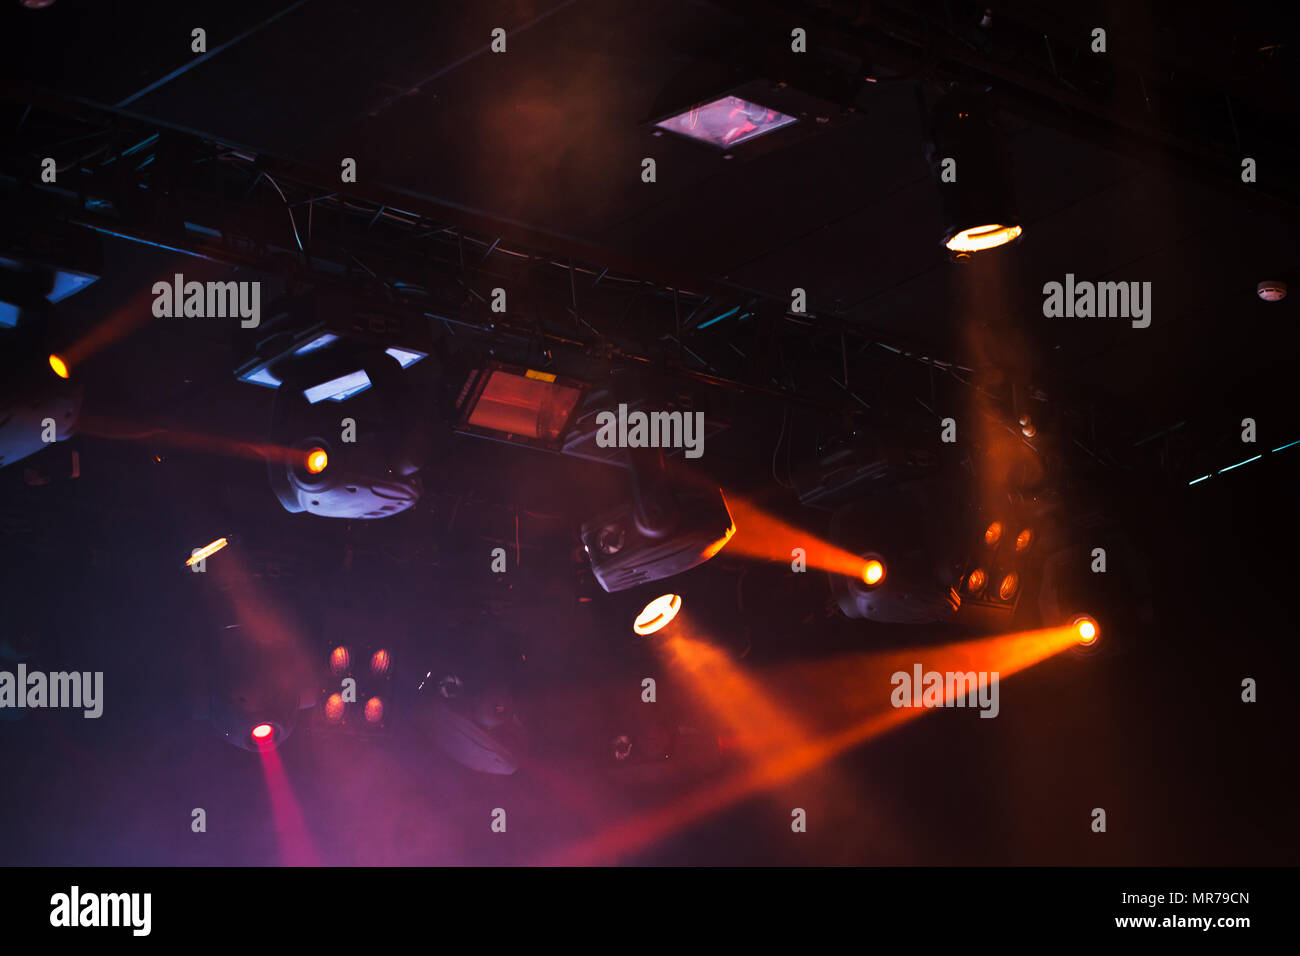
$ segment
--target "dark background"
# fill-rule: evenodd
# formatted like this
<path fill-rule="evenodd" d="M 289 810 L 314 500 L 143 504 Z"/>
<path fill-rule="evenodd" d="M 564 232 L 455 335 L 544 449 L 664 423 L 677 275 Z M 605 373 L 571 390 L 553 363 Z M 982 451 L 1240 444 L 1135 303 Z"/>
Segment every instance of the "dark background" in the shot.
<path fill-rule="evenodd" d="M 742 294 L 783 298 L 795 284 L 849 326 L 921 342 L 936 355 L 968 355 L 975 329 L 992 366 L 1025 369 L 1053 395 L 1094 404 L 1097 448 L 1127 449 L 1101 464 L 1080 453 L 1066 463 L 1075 502 L 1104 502 L 1150 579 L 1153 622 L 1125 621 L 1104 656 L 1060 655 L 1006 681 L 998 721 L 951 710 L 925 716 L 774 793 L 762 794 L 624 859 L 628 862 L 680 864 L 1295 864 L 1295 505 L 1300 448 L 1266 452 L 1300 436 L 1292 383 L 1298 349 L 1295 298 L 1266 305 L 1253 292 L 1258 280 L 1295 277 L 1297 219 L 1273 166 L 1257 196 L 1226 174 L 1010 105 L 1007 113 L 1025 241 L 958 267 L 943 257 L 912 82 L 883 82 L 859 100 L 856 119 L 779 151 L 731 160 L 638 127 L 676 74 L 766 21 L 701 3 L 351 3 L 311 0 L 123 108 L 138 115 L 333 171 L 342 155 L 383 184 L 643 264 L 646 274 L 704 276 Z M 279 752 L 323 861 L 342 865 L 533 863 L 611 823 L 688 791 L 690 774 L 635 785 L 600 768 L 594 755 L 655 665 L 602 595 L 580 603 L 577 524 L 621 494 L 618 472 L 587 462 L 450 435 L 437 424 L 438 454 L 417 509 L 382 522 L 334 522 L 280 511 L 261 464 L 88 436 L 0 472 L 3 635 L 33 643 L 41 668 L 105 671 L 105 717 L 50 711 L 0 723 L 0 862 L 8 864 L 277 864 L 280 860 L 258 757 L 224 743 L 193 711 L 205 679 L 201 639 L 233 619 L 220 565 L 238 560 L 255 592 L 283 609 L 306 646 L 320 647 L 330 621 L 351 614 L 394 641 L 403 688 L 443 663 L 516 682 L 534 730 L 536 763 L 507 778 L 475 774 L 445 759 L 399 714 L 385 740 L 355 741 L 296 732 Z M 209 51 L 266 20 L 267 3 L 60 3 L 45 11 L 4 10 L 10 79 L 112 107 L 188 62 L 191 27 L 207 28 Z M 270 392 L 233 381 L 241 353 L 230 327 L 180 320 L 154 322 L 95 356 L 83 371 L 88 405 L 109 416 L 176 421 L 195 431 L 258 440 L 269 416 Z M 1290 55 L 1242 66 L 1239 51 L 1291 39 L 1285 25 L 1240 3 L 1198 15 L 1183 5 L 1076 4 L 1069 14 L 1020 3 L 1011 18 L 1058 16 L 1054 30 L 1109 23 L 1115 54 L 1169 69 L 1182 90 L 1205 88 L 1205 112 L 1233 89 L 1244 128 L 1253 114 L 1293 129 L 1295 112 L 1270 114 L 1294 73 Z M 870 648 L 898 634 L 836 616 L 820 573 L 800 579 L 725 553 L 675 583 L 746 665 L 777 676 L 787 662 Z M 736 399 L 730 430 L 709 446 L 706 469 L 822 534 L 826 516 L 800 509 L 768 476 L 782 414 L 773 402 Z M 206 279 L 195 261 L 132 243 L 106 242 L 103 278 L 56 313 L 65 330 L 87 329 L 175 271 Z M 1041 318 L 1041 284 L 1065 275 L 1154 283 L 1153 326 Z M 1256 417 L 1264 460 L 1189 488 L 1187 481 L 1238 460 L 1238 421 Z M 229 531 L 241 540 L 197 576 L 180 567 L 188 549 Z M 721 323 L 694 341 L 710 358 L 753 333 Z M 1186 444 L 1157 455 L 1136 440 L 1184 421 Z M 661 674 L 661 706 L 689 721 L 700 707 Z M 512 30 L 505 59 L 481 52 L 496 25 Z M 489 572 L 489 550 L 503 545 L 514 569 L 502 579 Z M 791 806 L 809 809 L 809 833 L 789 833 Z M 638 180 L 643 155 L 659 159 L 657 187 Z M 509 835 L 488 831 L 493 807 L 509 809 Z M 207 809 L 208 833 L 190 833 L 191 808 Z M 1259 703 L 1240 702 L 1243 677 L 1259 681 Z M 1089 832 L 1089 813 L 1105 806 L 1109 832 Z M 873 399 L 889 390 L 873 370 L 863 377 Z M 79 451 L 80 477 L 67 478 L 68 447 Z"/>

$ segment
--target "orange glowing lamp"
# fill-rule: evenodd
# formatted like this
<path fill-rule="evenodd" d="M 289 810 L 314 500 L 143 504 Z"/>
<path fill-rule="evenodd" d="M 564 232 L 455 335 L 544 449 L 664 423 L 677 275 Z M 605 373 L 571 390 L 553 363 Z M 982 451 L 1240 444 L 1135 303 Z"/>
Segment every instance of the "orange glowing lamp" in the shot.
<path fill-rule="evenodd" d="M 1025 528 L 1018 534 L 1015 544 L 1015 551 L 1022 552 L 1027 550 L 1033 541 L 1033 533 L 1031 529 Z"/>
<path fill-rule="evenodd" d="M 1002 580 L 999 590 L 999 595 L 1002 600 L 1007 601 L 1011 600 L 1015 595 L 1019 586 L 1019 575 L 1015 572 L 1009 572 Z"/>
<path fill-rule="evenodd" d="M 375 697 L 371 697 L 367 702 L 364 709 L 364 716 L 366 721 L 373 724 L 381 723 L 384 715 L 384 706 L 381 698 Z"/>
<path fill-rule="evenodd" d="M 640 636 L 645 636 L 659 631 L 675 618 L 681 608 L 682 600 L 679 594 L 665 594 L 649 602 L 638 616 L 634 622 L 634 632 Z"/>
<path fill-rule="evenodd" d="M 878 559 L 872 558 L 865 562 L 862 569 L 862 579 L 868 585 L 873 587 L 881 583 L 884 579 L 886 575 L 886 569 L 884 563 Z"/>
<path fill-rule="evenodd" d="M 327 452 L 323 449 L 319 447 L 315 447 L 307 452 L 306 461 L 306 469 L 311 474 L 319 474 L 324 471 L 327 466 L 329 461 Z"/>
<path fill-rule="evenodd" d="M 1084 616 L 1075 620 L 1074 624 L 1074 628 L 1078 636 L 1079 643 L 1083 645 L 1090 645 L 1096 642 L 1099 637 L 1099 628 L 1094 619 Z"/>
<path fill-rule="evenodd" d="M 342 721 L 345 711 L 345 703 L 340 693 L 334 693 L 329 696 L 326 701 L 324 711 L 326 720 L 331 723 L 338 723 Z"/>
<path fill-rule="evenodd" d="M 962 253 L 971 253 L 991 249 L 1011 242 L 1020 237 L 1023 231 L 1020 225 L 988 224 L 962 230 L 945 242 L 950 251 Z"/>
<path fill-rule="evenodd" d="M 329 663 L 331 671 L 335 676 L 341 676 L 345 674 L 350 670 L 351 664 L 351 655 L 349 649 L 345 646 L 340 645 L 334 648 L 330 655 Z"/>
<path fill-rule="evenodd" d="M 62 357 L 56 354 L 51 354 L 48 361 L 51 368 L 57 376 L 63 379 L 68 379 L 70 374 L 68 365 Z"/>
<path fill-rule="evenodd" d="M 976 568 L 968 575 L 967 582 L 967 591 L 972 594 L 977 594 L 983 590 L 987 580 L 985 572 L 981 568 Z"/>

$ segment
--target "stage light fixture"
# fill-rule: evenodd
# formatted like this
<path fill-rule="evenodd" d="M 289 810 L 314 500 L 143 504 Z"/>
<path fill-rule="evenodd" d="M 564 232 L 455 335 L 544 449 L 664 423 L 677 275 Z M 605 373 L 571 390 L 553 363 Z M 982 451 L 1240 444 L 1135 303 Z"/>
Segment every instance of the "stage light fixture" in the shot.
<path fill-rule="evenodd" d="M 1022 553 L 1028 550 L 1033 541 L 1033 533 L 1031 529 L 1025 528 L 1019 532 L 1016 539 L 1015 546 L 1016 552 Z"/>
<path fill-rule="evenodd" d="M 338 431 L 337 412 L 324 412 L 309 402 L 301 387 L 308 371 L 295 366 L 285 372 L 286 387 L 275 402 L 272 426 L 272 444 L 292 451 L 268 456 L 269 477 L 276 497 L 288 512 L 347 519 L 376 519 L 392 516 L 413 507 L 420 498 L 420 484 L 416 475 L 428 451 L 417 410 L 417 401 L 396 360 L 381 352 L 369 352 L 355 358 L 363 365 L 373 385 L 372 394 L 354 400 L 347 413 L 355 419 L 356 440 L 333 442 L 322 437 Z"/>
<path fill-rule="evenodd" d="M 583 524 L 581 531 L 582 542 L 591 564 L 593 575 L 605 591 L 612 593 L 677 575 L 704 563 L 720 552 L 737 531 L 722 491 L 669 480 L 659 450 L 630 450 L 630 502 Z"/>
<path fill-rule="evenodd" d="M 655 124 L 655 128 L 680 135 L 723 149 L 734 147 L 797 122 L 797 118 L 734 95 L 726 95 L 717 99 L 697 105 Z"/>
<path fill-rule="evenodd" d="M 372 674 L 382 677 L 386 677 L 391 669 L 392 661 L 390 653 L 385 649 L 380 648 L 371 656 L 370 667 Z"/>
<path fill-rule="evenodd" d="M 393 359 L 403 370 L 430 356 L 431 344 L 424 319 L 406 312 L 390 310 L 363 298 L 329 293 L 313 293 L 281 299 L 269 305 L 260 327 L 255 354 L 240 366 L 235 375 L 241 381 L 279 390 L 286 382 L 312 405 L 327 400 L 342 402 L 374 386 L 374 376 L 361 360 L 367 353 L 382 353 Z"/>
<path fill-rule="evenodd" d="M 346 709 L 346 705 L 341 694 L 336 692 L 329 695 L 325 703 L 324 712 L 325 718 L 329 723 L 336 724 L 342 722 Z"/>
<path fill-rule="evenodd" d="M 364 717 L 367 722 L 373 725 L 381 724 L 384 718 L 385 708 L 382 699 L 378 697 L 371 697 L 367 702 L 364 708 Z"/>
<path fill-rule="evenodd" d="M 985 544 L 991 547 L 996 546 L 1000 539 L 1003 531 L 1003 527 L 1000 521 L 993 521 L 986 529 L 984 533 Z"/>
<path fill-rule="evenodd" d="M 459 415 L 456 426 L 458 432 L 555 451 L 562 449 L 563 439 L 586 388 L 584 383 L 548 372 L 490 361 L 485 367 L 471 372 L 456 402 Z"/>
<path fill-rule="evenodd" d="M 682 606 L 682 598 L 676 594 L 664 594 L 650 601 L 635 619 L 633 626 L 634 632 L 640 636 L 647 636 L 664 628 L 676 617 Z"/>
<path fill-rule="evenodd" d="M 831 589 L 842 612 L 848 617 L 890 623 L 925 623 L 949 620 L 961 606 L 962 562 L 964 551 L 959 530 L 963 525 L 963 516 L 951 489 L 926 482 L 906 482 L 837 510 L 831 518 L 829 540 L 835 546 L 862 556 L 864 572 L 871 569 L 873 560 L 881 565 L 874 585 L 866 574 L 829 573 Z"/>
<path fill-rule="evenodd" d="M 976 568 L 967 576 L 966 589 L 971 595 L 976 595 L 982 592 L 987 582 L 987 578 L 985 573 L 981 568 Z"/>
<path fill-rule="evenodd" d="M 1019 574 L 1016 572 L 1010 572 L 1004 576 L 999 587 L 999 597 L 1004 601 L 1009 601 L 1014 598 L 1019 588 Z"/>
<path fill-rule="evenodd" d="M 61 443 L 76 434 L 81 409 L 82 387 L 69 380 L 68 369 L 61 358 L 30 346 L 9 342 L 0 353 L 0 420 L 0 466 L 8 465 L 49 448 L 48 437 Z M 48 427 L 51 419 L 58 426 L 52 430 Z M 5 332 L 6 337 L 24 334 Z"/>
<path fill-rule="evenodd" d="M 265 741 L 269 743 L 275 729 L 269 723 L 261 723 L 252 728 L 250 735 L 256 741 L 261 742 Z"/>
<path fill-rule="evenodd" d="M 962 258 L 1015 242 L 1023 235 L 1023 229 L 1016 212 L 1011 188 L 1010 159 L 1004 136 L 996 124 L 994 106 L 987 93 L 955 89 L 941 98 L 932 109 L 926 153 L 939 190 L 942 220 L 941 242 L 955 257 Z"/>
<path fill-rule="evenodd" d="M 331 672 L 336 676 L 344 676 L 350 671 L 351 665 L 351 654 L 349 648 L 341 645 L 334 648 L 330 655 L 329 663 Z"/>

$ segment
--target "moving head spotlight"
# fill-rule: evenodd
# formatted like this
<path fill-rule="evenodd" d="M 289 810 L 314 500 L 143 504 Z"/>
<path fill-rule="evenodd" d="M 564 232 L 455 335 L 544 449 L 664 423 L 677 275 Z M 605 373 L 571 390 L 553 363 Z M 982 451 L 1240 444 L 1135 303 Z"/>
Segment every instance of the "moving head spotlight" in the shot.
<path fill-rule="evenodd" d="M 595 577 L 606 592 L 620 591 L 679 574 L 706 562 L 724 547 L 736 530 L 721 490 L 699 488 L 669 482 L 659 450 L 638 449 L 630 451 L 631 500 L 625 505 L 585 523 L 580 534 Z"/>
<path fill-rule="evenodd" d="M 271 456 L 268 463 L 272 488 L 283 507 L 291 513 L 308 512 L 321 516 L 354 519 L 384 518 L 408 509 L 420 499 L 420 487 L 416 473 L 422 465 L 427 447 L 414 410 L 414 400 L 398 359 L 384 351 L 373 349 L 364 352 L 312 357 L 277 372 L 283 375 L 284 387 L 278 392 L 272 423 L 272 442 L 289 451 Z M 313 400 L 314 389 L 344 368 L 358 367 L 368 383 L 368 394 L 349 398 L 344 405 Z"/>

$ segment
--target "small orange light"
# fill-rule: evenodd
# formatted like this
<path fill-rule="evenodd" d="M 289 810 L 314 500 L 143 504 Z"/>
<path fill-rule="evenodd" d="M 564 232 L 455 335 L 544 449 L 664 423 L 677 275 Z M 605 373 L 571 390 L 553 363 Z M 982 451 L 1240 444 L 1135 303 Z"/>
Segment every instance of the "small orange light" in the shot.
<path fill-rule="evenodd" d="M 1095 621 L 1087 617 L 1080 617 L 1074 623 L 1075 629 L 1079 638 L 1079 643 L 1087 645 L 1095 642 L 1098 638 L 1099 634 L 1099 630 Z"/>
<path fill-rule="evenodd" d="M 69 378 L 69 369 L 65 360 L 57 354 L 51 354 L 49 357 L 49 363 L 51 368 L 58 377 L 65 379 Z"/>
<path fill-rule="evenodd" d="M 1022 552 L 1028 549 L 1033 540 L 1033 533 L 1031 529 L 1025 528 L 1018 534 L 1015 544 L 1015 551 Z"/>
<path fill-rule="evenodd" d="M 999 594 L 1002 600 L 1010 600 L 1016 593 L 1018 589 L 1019 577 L 1016 572 L 1011 572 L 1004 576 L 999 589 Z"/>
<path fill-rule="evenodd" d="M 273 732 L 273 727 L 265 722 L 254 727 L 251 731 L 251 736 L 256 740 L 265 740 L 271 736 Z"/>
<path fill-rule="evenodd" d="M 367 722 L 372 723 L 378 723 L 382 721 L 384 713 L 384 706 L 382 700 L 377 697 L 372 697 L 367 702 L 364 709 L 364 715 Z"/>
<path fill-rule="evenodd" d="M 661 629 L 674 619 L 680 609 L 682 600 L 678 594 L 665 594 L 649 602 L 638 616 L 634 622 L 634 631 L 637 635 L 644 636 L 654 633 Z"/>
<path fill-rule="evenodd" d="M 879 584 L 885 577 L 886 571 L 884 563 L 877 559 L 870 559 L 863 565 L 862 577 L 865 583 L 873 586 Z"/>
<path fill-rule="evenodd" d="M 344 646 L 337 646 L 331 653 L 329 662 L 332 673 L 337 676 L 341 676 L 345 674 L 349 671 L 351 663 L 351 658 L 349 649 Z"/>
<path fill-rule="evenodd" d="M 986 583 L 986 574 L 982 569 L 976 568 L 968 575 L 967 584 L 967 589 L 969 593 L 976 594 L 982 591 Z"/>
<path fill-rule="evenodd" d="M 337 723 L 342 720 L 345 712 L 345 704 L 340 693 L 333 693 L 326 701 L 324 713 L 327 721 L 331 723 Z"/>
<path fill-rule="evenodd" d="M 984 534 L 984 537 L 987 545 L 992 546 L 997 544 L 1001 537 L 1003 528 L 1000 522 L 995 521 L 989 525 Z"/>
<path fill-rule="evenodd" d="M 312 449 L 307 453 L 306 464 L 307 471 L 312 474 L 318 474 L 325 470 L 328 464 L 328 455 L 324 449 L 317 447 Z"/>
<path fill-rule="evenodd" d="M 370 662 L 370 666 L 372 673 L 378 676 L 386 676 L 391 668 L 391 656 L 388 651 L 384 649 L 380 649 L 373 654 Z"/>

